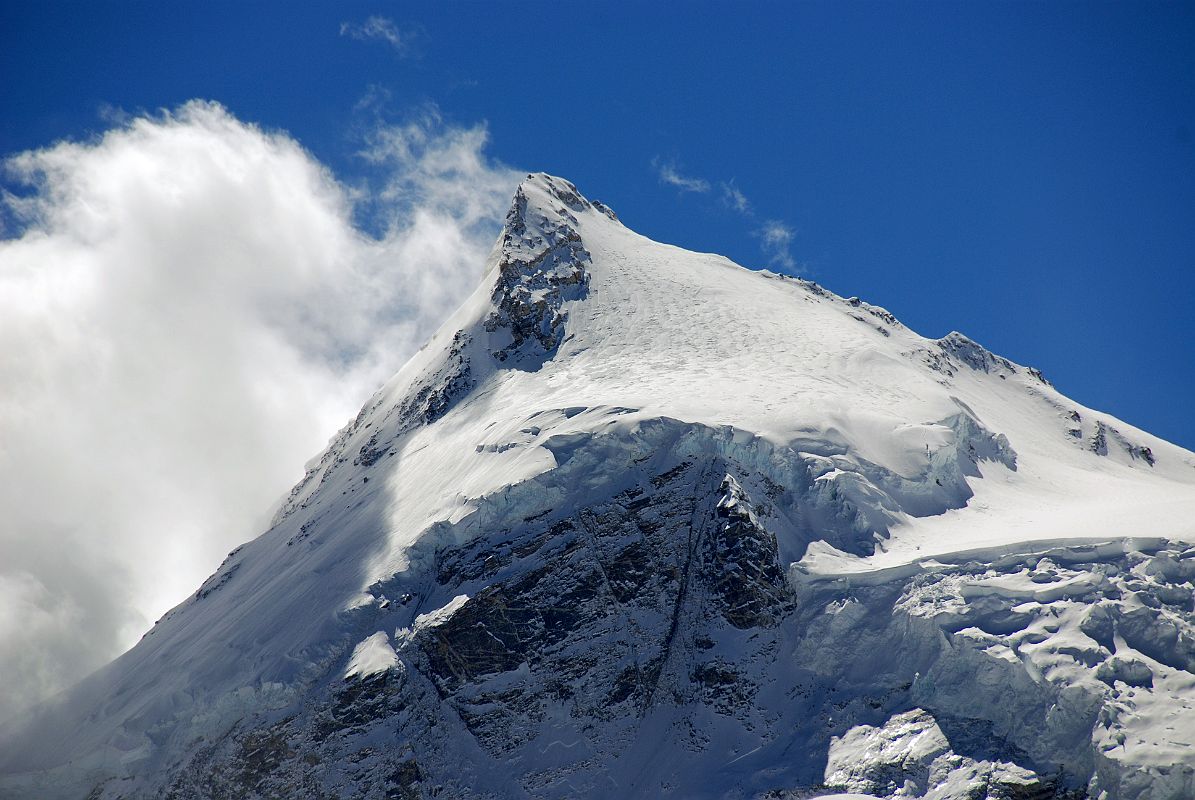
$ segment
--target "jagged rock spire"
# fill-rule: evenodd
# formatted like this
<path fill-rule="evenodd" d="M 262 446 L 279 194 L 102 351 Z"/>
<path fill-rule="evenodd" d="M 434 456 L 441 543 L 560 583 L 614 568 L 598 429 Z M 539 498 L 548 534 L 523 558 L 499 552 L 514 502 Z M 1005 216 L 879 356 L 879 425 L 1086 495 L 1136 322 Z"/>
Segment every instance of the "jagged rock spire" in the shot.
<path fill-rule="evenodd" d="M 495 250 L 499 274 L 492 297 L 495 308 L 485 321 L 485 329 L 491 336 L 490 351 L 497 362 L 520 368 L 533 369 L 553 355 L 562 338 L 567 314 L 562 308 L 565 301 L 583 298 L 587 292 L 591 257 L 582 240 L 577 214 L 593 213 L 598 207 L 582 196 L 570 182 L 541 173 L 528 175 L 517 190 Z M 603 207 L 601 212 L 613 219 L 613 213 Z"/>

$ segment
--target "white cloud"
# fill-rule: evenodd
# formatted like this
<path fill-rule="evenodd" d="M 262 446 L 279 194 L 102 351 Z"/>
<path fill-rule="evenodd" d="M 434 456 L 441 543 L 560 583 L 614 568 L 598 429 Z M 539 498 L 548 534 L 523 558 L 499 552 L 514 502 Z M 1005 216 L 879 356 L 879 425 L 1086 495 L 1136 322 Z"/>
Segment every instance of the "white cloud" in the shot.
<path fill-rule="evenodd" d="M 777 220 L 768 220 L 758 232 L 761 242 L 761 248 L 769 260 L 769 264 L 791 272 L 797 267 L 790 249 L 794 236 L 794 232 L 789 226 Z"/>
<path fill-rule="evenodd" d="M 485 129 L 447 127 L 432 111 L 410 124 L 376 131 L 366 151 L 382 180 L 349 190 L 289 137 L 242 123 L 218 105 L 193 101 L 171 114 L 131 119 L 90 144 L 64 143 L 11 158 L 6 167 L 23 190 L 3 198 L 20 234 L 0 242 L 0 504 L 0 718 L 82 676 L 130 645 L 152 620 L 193 591 L 231 548 L 261 532 L 273 503 L 301 476 L 302 466 L 473 288 L 520 175 L 485 158 Z M 364 212 L 384 234 L 371 238 L 353 223 Z"/>
<path fill-rule="evenodd" d="M 731 208 L 740 213 L 749 216 L 753 213 L 751 205 L 746 196 L 732 182 L 721 182 L 722 198 L 724 203 Z"/>
<path fill-rule="evenodd" d="M 340 34 L 356 40 L 379 40 L 388 43 L 400 57 L 410 57 L 417 54 L 416 45 L 420 37 L 415 30 L 400 30 L 391 19 L 374 14 L 362 22 L 343 22 L 340 27 Z"/>
<path fill-rule="evenodd" d="M 770 219 L 764 221 L 760 227 L 752 232 L 760 241 L 761 250 L 768 261 L 769 266 L 791 273 L 795 272 L 797 264 L 791 253 L 791 245 L 795 235 L 792 228 L 778 220 Z M 710 191 L 712 185 L 704 179 L 685 176 L 678 171 L 673 162 L 663 162 L 657 157 L 651 162 L 662 182 L 688 192 L 706 193 Z M 737 187 L 733 180 L 718 182 L 722 204 L 738 214 L 751 224 L 759 224 L 760 217 L 746 195 Z"/>
<path fill-rule="evenodd" d="M 662 182 L 687 192 L 704 193 L 710 190 L 709 182 L 700 178 L 689 177 L 681 174 L 673 162 L 664 162 L 654 158 L 652 164 Z"/>

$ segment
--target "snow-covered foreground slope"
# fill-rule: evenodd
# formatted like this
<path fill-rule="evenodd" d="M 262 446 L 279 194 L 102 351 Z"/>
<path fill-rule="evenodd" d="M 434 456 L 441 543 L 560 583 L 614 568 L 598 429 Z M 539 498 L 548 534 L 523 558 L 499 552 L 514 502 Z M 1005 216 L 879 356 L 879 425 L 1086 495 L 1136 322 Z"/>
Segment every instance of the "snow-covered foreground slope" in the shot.
<path fill-rule="evenodd" d="M 312 464 L 265 534 L 235 551 L 193 597 L 166 615 L 134 649 L 53 703 L 0 730 L 0 797 L 805 797 L 844 791 L 874 796 L 1179 798 L 1195 796 L 1195 455 L 1060 396 L 1040 374 L 997 357 L 958 333 L 933 341 L 909 331 L 883 309 L 830 294 L 815 283 L 745 270 L 718 256 L 691 253 L 639 237 L 563 180 L 535 174 L 522 185 L 478 291 Z"/>

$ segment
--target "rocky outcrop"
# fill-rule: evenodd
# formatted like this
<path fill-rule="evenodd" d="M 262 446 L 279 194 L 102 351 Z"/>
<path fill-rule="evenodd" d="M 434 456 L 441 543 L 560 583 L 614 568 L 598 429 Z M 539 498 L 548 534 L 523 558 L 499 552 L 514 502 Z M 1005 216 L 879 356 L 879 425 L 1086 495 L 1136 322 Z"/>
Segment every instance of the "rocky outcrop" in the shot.
<path fill-rule="evenodd" d="M 1055 783 L 1011 762 L 979 760 L 955 753 L 950 742 L 932 715 L 921 708 L 891 716 L 882 726 L 860 725 L 831 741 L 824 782 L 828 788 L 883 797 L 965 798 L 972 800 L 1050 800 L 1058 796 Z"/>
<path fill-rule="evenodd" d="M 583 299 L 588 285 L 586 266 L 591 259 L 576 228 L 577 222 L 573 212 L 593 207 L 568 182 L 541 175 L 533 187 L 526 184 L 517 191 L 497 248 L 498 278 L 492 294 L 494 310 L 485 320 L 485 330 L 491 334 L 491 353 L 499 363 L 519 368 L 533 369 L 553 355 L 562 338 L 567 314 L 562 308 L 565 301 Z M 528 192 L 537 190 L 556 206 L 545 210 L 543 203 L 528 203 Z"/>
<path fill-rule="evenodd" d="M 716 506 L 718 521 L 710 543 L 706 569 L 706 579 L 727 622 L 739 629 L 775 626 L 790 604 L 791 592 L 778 561 L 776 536 L 767 531 L 751 511 L 749 497 L 735 478 L 727 474 L 718 489 L 722 494 Z"/>

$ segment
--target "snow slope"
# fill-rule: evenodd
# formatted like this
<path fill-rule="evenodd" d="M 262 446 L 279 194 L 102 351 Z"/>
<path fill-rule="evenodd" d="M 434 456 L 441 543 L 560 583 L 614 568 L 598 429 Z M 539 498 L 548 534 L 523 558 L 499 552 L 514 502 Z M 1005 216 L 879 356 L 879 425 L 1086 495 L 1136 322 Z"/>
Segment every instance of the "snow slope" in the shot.
<path fill-rule="evenodd" d="M 744 269 L 716 255 L 692 253 L 640 237 L 566 181 L 539 174 L 523 182 L 477 291 L 314 461 L 264 535 L 236 550 L 193 597 L 167 614 L 135 648 L 61 697 L 0 729 L 0 796 L 353 796 L 554 797 L 579 796 L 808 796 L 816 790 L 954 797 L 982 778 L 989 797 L 1076 790 L 1122 798 L 1191 796 L 1195 791 L 1195 664 L 1195 455 L 1062 396 L 1039 373 L 996 356 L 960 334 L 926 340 L 874 305 L 837 296 L 811 282 Z"/>

